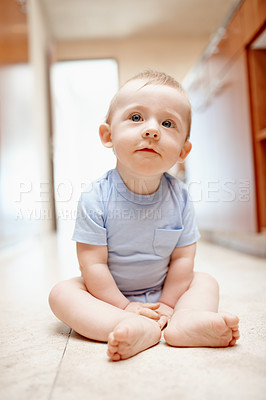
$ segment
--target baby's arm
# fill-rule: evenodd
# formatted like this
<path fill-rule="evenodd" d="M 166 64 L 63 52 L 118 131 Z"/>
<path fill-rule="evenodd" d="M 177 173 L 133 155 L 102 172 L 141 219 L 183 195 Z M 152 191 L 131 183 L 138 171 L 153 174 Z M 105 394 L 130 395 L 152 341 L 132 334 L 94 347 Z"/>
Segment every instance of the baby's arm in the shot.
<path fill-rule="evenodd" d="M 174 308 L 177 302 L 180 297 L 188 288 L 191 283 L 193 276 L 194 259 L 196 250 L 196 243 L 188 246 L 176 248 L 175 249 L 172 254 L 168 271 L 164 284 L 161 296 L 159 302 L 160 302 Z"/>
<path fill-rule="evenodd" d="M 150 303 L 140 304 L 142 303 L 131 303 L 122 293 L 117 286 L 115 281 L 111 274 L 107 264 L 108 253 L 107 246 L 101 246 L 85 244 L 77 242 L 77 254 L 83 279 L 90 294 L 103 301 L 130 312 L 145 316 L 152 319 L 158 320 L 160 318 L 155 310 L 160 306 L 159 303 L 154 304 Z"/>
<path fill-rule="evenodd" d="M 114 279 L 111 274 L 107 264 L 108 253 L 107 246 L 91 245 L 77 242 L 77 254 L 83 279 L 88 290 L 92 295 L 101 300 L 117 307 L 121 309 L 125 309 L 129 305 L 129 301 L 121 292 L 118 288 Z"/>

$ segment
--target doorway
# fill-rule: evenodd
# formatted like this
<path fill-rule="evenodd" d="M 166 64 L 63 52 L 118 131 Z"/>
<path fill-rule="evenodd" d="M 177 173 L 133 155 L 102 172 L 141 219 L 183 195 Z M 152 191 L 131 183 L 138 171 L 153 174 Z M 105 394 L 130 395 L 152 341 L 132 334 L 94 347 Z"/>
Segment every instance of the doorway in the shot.
<path fill-rule="evenodd" d="M 100 60 L 89 60 L 58 62 L 51 67 L 51 75 L 52 108 L 53 122 L 53 142 L 54 186 L 56 209 L 57 229 L 60 233 L 73 231 L 76 215 L 77 203 L 82 190 L 91 182 L 103 174 L 108 170 L 115 167 L 115 158 L 112 151 L 102 146 L 98 133 L 98 127 L 105 119 L 110 102 L 118 88 L 118 69 L 117 62 L 112 59 L 102 59 Z"/>

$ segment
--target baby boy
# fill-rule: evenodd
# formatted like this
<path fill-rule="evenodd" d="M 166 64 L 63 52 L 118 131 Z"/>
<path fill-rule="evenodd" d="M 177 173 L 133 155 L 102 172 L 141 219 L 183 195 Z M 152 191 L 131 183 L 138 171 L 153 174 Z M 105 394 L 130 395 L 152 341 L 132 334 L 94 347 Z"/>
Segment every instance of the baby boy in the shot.
<path fill-rule="evenodd" d="M 88 338 L 109 343 L 107 353 L 110 359 L 115 361 L 128 358 L 159 343 L 163 332 L 165 342 L 170 346 L 183 347 L 224 347 L 234 345 L 239 338 L 238 317 L 229 313 L 218 313 L 219 289 L 216 280 L 208 274 L 193 271 L 196 243 L 199 238 L 193 207 L 184 184 L 166 172 L 177 162 L 183 162 L 191 150 L 189 138 L 191 119 L 191 108 L 189 100 L 181 85 L 171 77 L 163 73 L 148 71 L 133 77 L 121 88 L 111 102 L 106 121 L 99 128 L 100 138 L 105 147 L 112 148 L 117 160 L 116 167 L 97 180 L 81 195 L 73 238 L 77 243 L 77 254 L 82 276 L 58 283 L 52 290 L 49 299 L 51 308 L 56 316 L 80 334 Z"/>

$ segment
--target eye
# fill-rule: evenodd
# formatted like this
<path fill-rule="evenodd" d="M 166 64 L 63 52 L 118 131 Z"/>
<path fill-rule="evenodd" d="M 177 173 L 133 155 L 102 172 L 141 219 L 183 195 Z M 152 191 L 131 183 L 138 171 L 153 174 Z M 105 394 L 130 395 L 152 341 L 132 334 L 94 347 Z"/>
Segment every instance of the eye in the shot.
<path fill-rule="evenodd" d="M 132 114 L 134 115 L 130 115 L 132 116 L 130 117 L 133 122 L 138 122 L 142 121 L 142 118 L 140 114 Z"/>
<path fill-rule="evenodd" d="M 168 120 L 167 120 L 163 122 L 162 125 L 167 128 L 173 128 L 174 127 L 174 123 L 172 121 Z"/>

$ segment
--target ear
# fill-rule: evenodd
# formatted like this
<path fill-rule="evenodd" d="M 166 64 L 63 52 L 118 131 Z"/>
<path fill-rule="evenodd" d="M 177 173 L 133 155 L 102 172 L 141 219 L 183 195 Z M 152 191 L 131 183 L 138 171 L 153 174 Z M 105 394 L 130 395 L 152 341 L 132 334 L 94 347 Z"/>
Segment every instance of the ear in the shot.
<path fill-rule="evenodd" d="M 181 163 L 184 162 L 184 161 L 190 152 L 192 147 L 192 146 L 191 142 L 187 141 L 184 144 L 179 156 L 178 161 L 179 162 Z"/>
<path fill-rule="evenodd" d="M 102 124 L 101 124 L 99 128 L 99 132 L 100 138 L 104 146 L 108 148 L 112 148 L 113 146 L 112 142 L 111 135 L 110 125 L 106 123 Z"/>

